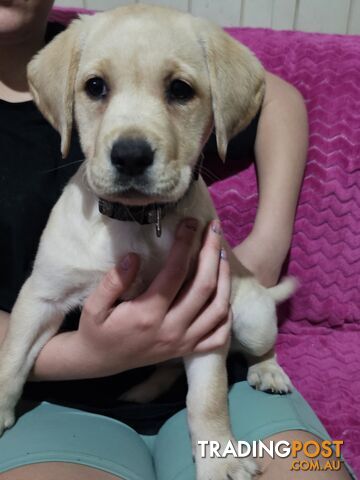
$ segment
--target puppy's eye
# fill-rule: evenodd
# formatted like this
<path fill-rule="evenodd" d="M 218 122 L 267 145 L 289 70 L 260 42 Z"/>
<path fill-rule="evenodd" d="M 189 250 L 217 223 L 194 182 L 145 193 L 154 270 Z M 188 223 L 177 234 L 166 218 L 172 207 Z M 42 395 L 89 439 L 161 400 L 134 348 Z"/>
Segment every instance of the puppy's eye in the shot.
<path fill-rule="evenodd" d="M 102 99 L 106 97 L 108 93 L 108 88 L 105 81 L 100 77 L 93 77 L 88 80 L 85 84 L 85 90 L 89 97 L 90 97 L 94 99 Z"/>
<path fill-rule="evenodd" d="M 189 84 L 184 81 L 178 79 L 174 79 L 170 84 L 167 91 L 167 94 L 169 101 L 175 101 L 179 102 L 184 103 L 191 100 L 195 96 L 195 92 L 193 88 Z"/>

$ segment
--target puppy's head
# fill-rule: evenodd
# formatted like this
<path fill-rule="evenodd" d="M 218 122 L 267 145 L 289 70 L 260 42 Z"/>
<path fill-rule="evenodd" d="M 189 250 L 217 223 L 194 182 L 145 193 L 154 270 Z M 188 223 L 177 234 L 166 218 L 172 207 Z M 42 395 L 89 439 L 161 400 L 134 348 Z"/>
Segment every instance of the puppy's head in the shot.
<path fill-rule="evenodd" d="M 228 141 L 251 121 L 262 101 L 264 90 L 264 73 L 260 64 L 248 50 L 211 23 L 171 9 L 139 5 L 123 7 L 74 21 L 66 31 L 59 35 L 30 62 L 28 70 L 29 83 L 34 99 L 42 113 L 61 134 L 63 156 L 68 151 L 73 121 L 75 117 L 83 150 L 87 158 L 86 169 L 89 185 L 98 196 L 114 201 L 136 205 L 143 205 L 155 202 L 172 202 L 181 198 L 189 187 L 193 169 L 204 145 L 215 124 L 219 155 L 225 158 Z"/>

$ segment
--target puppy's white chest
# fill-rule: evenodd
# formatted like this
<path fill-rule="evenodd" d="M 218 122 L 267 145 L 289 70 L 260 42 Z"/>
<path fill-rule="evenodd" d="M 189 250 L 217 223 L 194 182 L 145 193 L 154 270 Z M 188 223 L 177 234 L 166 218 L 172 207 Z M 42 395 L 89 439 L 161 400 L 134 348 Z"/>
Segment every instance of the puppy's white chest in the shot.
<path fill-rule="evenodd" d="M 35 263 L 33 275 L 37 285 L 37 290 L 42 293 L 44 297 L 52 301 L 66 302 L 69 306 L 74 307 L 82 302 L 97 285 L 103 275 L 120 262 L 123 257 L 131 252 L 137 254 L 140 258 L 140 267 L 135 279 L 123 299 L 133 298 L 145 290 L 152 280 L 163 266 L 173 241 L 177 220 L 177 215 L 167 218 L 163 223 L 162 234 L 160 238 L 156 237 L 155 225 L 141 225 L 135 222 L 125 222 L 105 217 L 98 211 L 96 198 L 87 203 L 88 212 L 79 211 L 79 203 L 70 188 L 64 192 L 63 196 L 54 208 L 47 226 L 42 237 Z"/>
<path fill-rule="evenodd" d="M 176 226 L 176 218 L 169 218 L 163 222 L 161 238 L 156 236 L 155 225 L 140 225 L 135 222 L 121 222 L 117 220 L 110 219 L 106 219 L 105 222 L 108 226 L 107 234 L 103 236 L 101 245 L 97 245 L 96 250 L 98 269 L 104 272 L 108 271 L 114 264 L 118 264 L 124 256 L 130 252 L 135 253 L 140 257 L 140 268 L 135 281 L 127 292 L 124 298 L 130 298 L 134 297 L 145 290 L 163 266 L 167 258 L 174 239 L 174 233 Z"/>
<path fill-rule="evenodd" d="M 136 253 L 140 258 L 140 269 L 132 286 L 126 294 L 126 298 L 132 298 L 144 291 L 164 265 L 174 239 L 176 229 L 180 220 L 185 217 L 196 216 L 204 224 L 216 215 L 205 185 L 200 181 L 195 185 L 177 208 L 167 214 L 162 221 L 162 233 L 160 239 L 156 234 L 155 224 L 141 225 L 136 222 L 120 221 L 102 215 L 99 211 L 97 198 L 84 187 L 81 168 L 67 186 L 53 210 L 41 240 L 33 271 L 38 291 L 44 292 L 44 296 L 50 300 L 65 301 L 71 306 L 79 305 L 98 284 L 102 276 L 130 252 Z M 199 242 L 194 247 L 194 252 L 199 246 Z"/>

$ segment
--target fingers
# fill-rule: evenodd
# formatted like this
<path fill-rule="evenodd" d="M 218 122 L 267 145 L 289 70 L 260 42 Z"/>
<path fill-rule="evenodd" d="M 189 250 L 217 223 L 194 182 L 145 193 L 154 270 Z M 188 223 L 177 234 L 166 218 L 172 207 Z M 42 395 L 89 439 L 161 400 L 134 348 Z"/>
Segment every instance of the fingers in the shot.
<path fill-rule="evenodd" d="M 129 287 L 134 280 L 139 267 L 139 259 L 137 255 L 133 253 L 129 253 L 113 268 L 104 276 L 95 290 L 90 295 L 85 302 L 83 309 L 87 314 L 95 318 L 100 322 L 104 321 L 106 318 L 105 312 L 106 313 L 112 308 L 114 304 Z"/>
<path fill-rule="evenodd" d="M 164 267 L 156 277 L 145 293 L 141 296 L 141 300 L 146 302 L 148 308 L 155 308 L 161 316 L 165 315 L 184 282 L 188 273 L 190 260 L 193 251 L 192 247 L 195 238 L 198 225 L 197 219 L 189 218 L 182 221 L 178 227 L 175 236 L 175 240 L 173 244 Z"/>
<path fill-rule="evenodd" d="M 197 271 L 193 279 L 176 301 L 172 309 L 175 321 L 188 322 L 182 324 L 183 328 L 188 328 L 192 322 L 214 294 L 217 288 L 220 257 L 222 238 L 220 223 L 218 220 L 214 220 L 209 226 L 206 233 L 204 243 L 199 255 Z"/>
<path fill-rule="evenodd" d="M 228 315 L 218 327 L 218 328 L 206 336 L 200 341 L 197 344 L 193 350 L 194 353 L 204 353 L 222 348 L 229 345 L 231 328 L 232 324 L 232 314 L 231 309 Z"/>
<path fill-rule="evenodd" d="M 210 334 L 214 333 L 214 329 L 217 329 L 221 323 L 222 324 L 229 314 L 231 290 L 231 279 L 229 262 L 227 261 L 225 252 L 222 249 L 218 277 L 216 294 L 211 302 L 193 322 L 188 329 L 187 332 L 188 337 L 193 339 L 196 344 Z"/>

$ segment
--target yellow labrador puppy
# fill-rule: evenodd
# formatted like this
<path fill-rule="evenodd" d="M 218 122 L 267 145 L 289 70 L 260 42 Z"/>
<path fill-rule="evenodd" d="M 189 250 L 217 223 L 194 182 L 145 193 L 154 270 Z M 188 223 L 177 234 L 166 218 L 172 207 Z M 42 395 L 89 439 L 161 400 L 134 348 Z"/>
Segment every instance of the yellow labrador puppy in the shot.
<path fill-rule="evenodd" d="M 73 120 L 75 116 L 86 161 L 68 184 L 53 210 L 41 240 L 32 274 L 23 287 L 12 312 L 10 326 L 0 354 L 0 432 L 13 424 L 15 407 L 29 372 L 41 348 L 58 329 L 66 313 L 81 304 L 108 270 L 128 251 L 138 252 L 142 257 L 141 280 L 134 285 L 128 297 L 135 296 L 145 289 L 163 265 L 171 244 L 177 223 L 185 216 L 197 216 L 203 226 L 217 216 L 202 178 L 194 180 L 193 172 L 206 140 L 215 125 L 219 154 L 225 159 L 228 141 L 249 123 L 260 107 L 264 93 L 264 71 L 257 59 L 245 48 L 211 23 L 171 9 L 138 5 L 124 7 L 76 20 L 32 60 L 28 70 L 30 87 L 38 107 L 61 135 L 63 156 L 68 152 Z M 227 404 L 226 350 L 205 355 L 194 355 L 185 359 L 189 388 L 187 399 L 190 429 L 199 480 L 250 479 L 257 471 L 254 460 L 233 458 L 201 458 L 197 446 L 199 440 L 216 439 L 225 446 L 232 439 Z M 289 297 L 294 287 L 289 280 L 272 289 L 265 289 L 245 270 L 233 275 L 232 297 L 234 345 L 252 359 L 248 379 L 256 388 L 287 392 L 291 387 L 290 381 L 277 363 L 272 349 L 277 335 L 275 303 Z"/>

